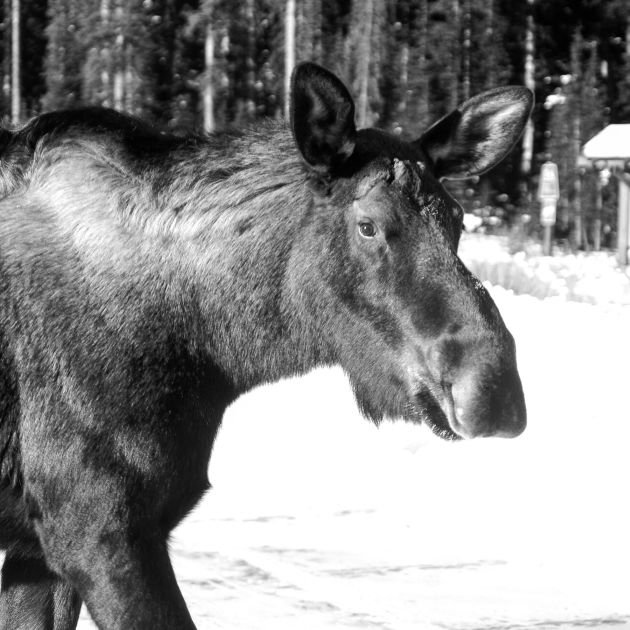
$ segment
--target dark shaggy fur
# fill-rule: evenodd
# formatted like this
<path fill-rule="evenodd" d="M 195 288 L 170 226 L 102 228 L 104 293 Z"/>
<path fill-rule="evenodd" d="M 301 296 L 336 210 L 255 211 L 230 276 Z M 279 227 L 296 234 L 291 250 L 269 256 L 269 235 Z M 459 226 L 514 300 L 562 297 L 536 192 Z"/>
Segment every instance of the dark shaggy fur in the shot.
<path fill-rule="evenodd" d="M 194 628 L 169 565 L 167 535 L 208 489 L 206 471 L 214 439 L 226 406 L 249 388 L 322 365 L 341 364 L 348 374 L 363 412 L 375 421 L 386 415 L 427 422 L 441 436 L 452 439 L 482 435 L 517 435 L 525 427 L 525 409 L 511 338 L 489 296 L 461 264 L 455 253 L 461 227 L 461 210 L 438 182 L 441 177 L 479 173 L 499 161 L 515 142 L 531 108 L 531 97 L 522 88 L 507 88 L 474 98 L 411 144 L 375 130 L 355 130 L 353 101 L 337 78 L 313 64 L 301 64 L 294 75 L 292 131 L 273 122 L 248 133 L 180 137 L 159 133 L 133 118 L 108 110 L 92 109 L 44 114 L 16 132 L 2 131 L 0 143 L 0 545 L 7 550 L 0 599 L 0 629 L 73 629 L 82 599 L 102 630 Z"/>

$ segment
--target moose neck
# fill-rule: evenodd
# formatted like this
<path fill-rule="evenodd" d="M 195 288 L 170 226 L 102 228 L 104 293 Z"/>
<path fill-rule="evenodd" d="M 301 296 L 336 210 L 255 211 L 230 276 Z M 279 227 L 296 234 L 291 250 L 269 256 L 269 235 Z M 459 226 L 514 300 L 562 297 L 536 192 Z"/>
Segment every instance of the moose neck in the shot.
<path fill-rule="evenodd" d="M 262 134 L 238 138 L 231 144 L 232 153 L 222 158 L 222 169 L 227 176 L 216 178 L 212 172 L 199 178 L 197 191 L 205 206 L 183 208 L 179 228 L 186 237 L 181 243 L 182 261 L 192 276 L 209 352 L 238 392 L 243 391 L 262 383 L 304 373 L 317 366 L 334 363 L 333 353 L 319 330 L 319 314 L 304 301 L 300 284 L 301 269 L 317 263 L 314 259 L 305 260 L 308 226 L 314 203 L 304 167 L 297 154 L 287 130 L 272 130 L 272 138 Z M 171 204 L 179 188 L 184 196 L 188 184 L 183 177 L 199 159 L 179 165 L 176 184 L 164 189 L 162 194 L 171 196 Z M 269 155 L 269 146 L 274 148 L 274 155 Z M 187 221 L 194 233 L 185 228 Z"/>

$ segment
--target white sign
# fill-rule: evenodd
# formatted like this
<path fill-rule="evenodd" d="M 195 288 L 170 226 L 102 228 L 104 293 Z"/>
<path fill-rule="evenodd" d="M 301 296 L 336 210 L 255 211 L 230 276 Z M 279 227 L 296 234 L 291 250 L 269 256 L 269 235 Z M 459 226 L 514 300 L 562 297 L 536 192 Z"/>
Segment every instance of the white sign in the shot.
<path fill-rule="evenodd" d="M 556 209 L 557 203 L 555 198 L 547 197 L 542 199 L 541 205 L 540 220 L 540 224 L 543 226 L 551 226 L 555 225 L 556 219 Z"/>
<path fill-rule="evenodd" d="M 544 203 L 544 199 L 553 199 L 557 202 L 560 196 L 559 193 L 559 182 L 557 165 L 552 162 L 548 161 L 542 164 L 540 175 L 537 199 Z"/>

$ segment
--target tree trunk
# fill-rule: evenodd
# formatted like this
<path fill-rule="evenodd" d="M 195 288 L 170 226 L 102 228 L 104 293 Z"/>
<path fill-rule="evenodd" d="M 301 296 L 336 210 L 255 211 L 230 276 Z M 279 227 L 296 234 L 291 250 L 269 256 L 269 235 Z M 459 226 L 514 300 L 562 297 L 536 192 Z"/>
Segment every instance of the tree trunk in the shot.
<path fill-rule="evenodd" d="M 404 116 L 407 110 L 409 94 L 409 44 L 408 39 L 402 43 L 400 54 L 400 75 L 399 80 L 401 97 L 398 109 L 400 115 Z"/>
<path fill-rule="evenodd" d="M 495 0 L 486 0 L 484 39 L 485 51 L 487 51 L 485 80 L 483 84 L 485 89 L 493 88 L 497 86 L 497 53 L 495 39 Z"/>
<path fill-rule="evenodd" d="M 358 109 L 358 122 L 360 127 L 364 127 L 369 124 L 368 117 L 368 103 L 370 71 L 370 60 L 373 18 L 374 9 L 373 0 L 365 0 L 364 9 L 363 31 L 361 40 L 359 66 L 359 86 Z"/>
<path fill-rule="evenodd" d="M 111 106 L 111 102 L 110 97 L 111 93 L 110 60 L 110 51 L 106 37 L 103 46 L 99 52 L 101 61 L 100 65 L 101 69 L 100 76 L 102 95 L 100 100 L 102 105 L 107 107 Z M 100 17 L 103 27 L 106 28 L 110 21 L 110 0 L 101 0 L 100 7 Z"/>
<path fill-rule="evenodd" d="M 115 40 L 114 63 L 113 94 L 113 107 L 121 112 L 124 108 L 124 86 L 125 82 L 124 55 L 124 50 L 125 40 L 123 30 L 123 24 L 124 10 L 120 0 L 118 0 L 115 11 L 116 25 L 116 35 Z"/>
<path fill-rule="evenodd" d="M 246 115 L 249 119 L 253 119 L 256 111 L 255 96 L 256 65 L 255 58 L 256 34 L 255 25 L 255 19 L 254 0 L 246 0 L 246 9 L 247 31 L 248 35 L 247 44 L 247 54 L 246 65 L 247 69 L 246 80 Z"/>
<path fill-rule="evenodd" d="M 109 20 L 110 14 L 110 0 L 101 0 L 100 7 L 100 15 L 102 22 L 106 24 Z"/>
<path fill-rule="evenodd" d="M 456 109 L 460 102 L 459 91 L 459 64 L 461 52 L 461 29 L 460 0 L 452 0 L 452 38 L 448 57 L 446 61 L 448 90 L 448 111 Z"/>
<path fill-rule="evenodd" d="M 113 91 L 113 108 L 122 112 L 124 108 L 124 72 L 119 61 L 114 72 Z M 118 42 L 119 37 L 117 35 L 117 48 L 119 48 L 122 42 Z"/>
<path fill-rule="evenodd" d="M 534 5 L 534 0 L 528 0 L 528 8 L 525 44 L 524 85 L 533 91 L 535 88 L 535 48 L 533 11 Z M 521 167 L 521 175 L 524 180 L 528 178 L 531 172 L 533 153 L 534 128 L 531 116 L 526 125 L 523 136 L 522 144 Z"/>
<path fill-rule="evenodd" d="M 231 42 L 228 22 L 220 19 L 217 23 L 219 38 L 219 62 L 216 67 L 217 75 L 216 85 L 220 85 L 220 96 L 215 105 L 215 111 L 220 125 L 224 125 L 229 121 L 233 120 L 234 116 L 234 107 L 230 96 L 234 89 L 234 79 L 228 68 L 228 60 L 231 49 Z"/>
<path fill-rule="evenodd" d="M 470 63 L 471 36 L 472 24 L 472 13 L 471 0 L 464 0 L 463 30 L 462 57 L 462 100 L 468 100 L 471 94 Z"/>
<path fill-rule="evenodd" d="M 204 5 L 205 15 L 205 41 L 204 45 L 205 61 L 205 70 L 203 80 L 203 123 L 204 131 L 211 133 L 215 131 L 216 127 L 214 112 L 214 86 L 213 82 L 215 59 L 215 33 L 213 4 L 213 0 L 206 0 Z"/>
<path fill-rule="evenodd" d="M 11 102 L 11 120 L 13 124 L 19 124 L 21 117 L 21 95 L 20 72 L 21 65 L 20 62 L 20 0 L 12 0 L 12 20 L 12 31 L 11 29 L 12 43 Z"/>
<path fill-rule="evenodd" d="M 574 222 L 574 241 L 576 249 L 580 249 L 584 246 L 583 235 L 583 222 L 581 196 L 582 184 L 579 163 L 578 164 L 581 146 L 581 80 L 580 55 L 582 47 L 582 38 L 579 29 L 575 32 L 571 48 L 571 63 L 572 85 L 570 102 L 572 119 L 571 130 L 572 155 L 574 161 L 572 165 L 573 193 L 573 201 L 572 205 Z"/>
<path fill-rule="evenodd" d="M 140 86 L 139 86 L 133 71 L 132 56 L 133 52 L 132 48 L 128 42 L 126 42 L 124 47 L 123 62 L 124 84 L 124 110 L 129 113 L 134 114 L 139 114 L 136 110 L 137 98 Z"/>
<path fill-rule="evenodd" d="M 295 65 L 295 36 L 296 20 L 295 11 L 296 9 L 295 0 L 286 0 L 285 27 L 285 60 L 284 103 L 284 114 L 287 121 L 290 117 L 290 89 L 292 72 Z"/>
<path fill-rule="evenodd" d="M 3 104 L 9 104 L 11 92 L 11 46 L 10 37 L 4 37 L 2 43 L 2 52 L 3 58 L 2 62 L 3 80 L 2 84 L 3 100 Z M 11 0 L 4 0 L 3 7 L 3 27 L 2 32 L 5 34 L 9 33 L 11 17 Z"/>
<path fill-rule="evenodd" d="M 419 20 L 418 29 L 419 36 L 417 65 L 418 81 L 418 107 L 417 105 L 418 119 L 416 122 L 419 128 L 424 128 L 428 125 L 430 116 L 429 107 L 429 75 L 427 65 L 428 35 L 428 0 L 420 0 L 418 19 Z"/>
<path fill-rule="evenodd" d="M 302 0 L 296 4 L 297 9 L 296 24 L 296 30 L 299 35 L 297 39 L 296 53 L 298 58 L 302 60 L 309 60 L 318 63 L 322 63 L 322 0 Z"/>

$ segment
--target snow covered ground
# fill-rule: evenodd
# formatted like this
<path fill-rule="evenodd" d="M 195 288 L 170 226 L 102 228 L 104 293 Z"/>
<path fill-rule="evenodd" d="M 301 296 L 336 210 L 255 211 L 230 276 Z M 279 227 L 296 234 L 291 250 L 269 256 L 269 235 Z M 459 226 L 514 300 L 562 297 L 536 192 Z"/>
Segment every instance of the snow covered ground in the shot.
<path fill-rule="evenodd" d="M 285 629 L 476 630 L 630 628 L 630 400 L 630 306 L 624 300 L 625 280 L 614 271 L 601 271 L 603 287 L 577 258 L 561 263 L 592 286 L 586 303 L 575 302 L 567 292 L 543 300 L 493 287 L 491 291 L 517 341 L 519 364 L 528 402 L 529 428 L 518 440 L 481 440 L 456 444 L 442 442 L 422 427 L 389 422 L 377 429 L 359 417 L 342 372 L 331 369 L 259 389 L 238 400 L 230 409 L 216 444 L 209 475 L 214 488 L 174 535 L 172 553 L 182 590 L 200 630 L 223 628 L 233 630 Z M 79 628 L 94 629 L 84 611 Z M 610 266 L 605 256 L 597 269 Z M 547 260 L 547 268 L 562 264 Z"/>

